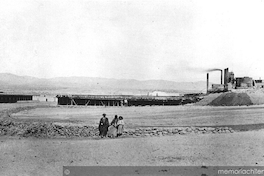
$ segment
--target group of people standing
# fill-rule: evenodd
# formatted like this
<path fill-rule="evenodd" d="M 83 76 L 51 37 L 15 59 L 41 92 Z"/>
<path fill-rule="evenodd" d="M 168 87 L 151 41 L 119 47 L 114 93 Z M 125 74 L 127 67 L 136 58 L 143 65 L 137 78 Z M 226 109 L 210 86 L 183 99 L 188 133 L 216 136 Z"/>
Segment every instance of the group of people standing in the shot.
<path fill-rule="evenodd" d="M 109 123 L 108 117 L 107 119 L 105 112 L 100 120 L 99 125 L 99 135 L 103 138 L 108 136 L 109 137 L 118 137 L 122 135 L 124 128 L 124 121 L 122 116 L 119 116 L 119 118 L 116 114 L 114 118 L 109 125 Z"/>

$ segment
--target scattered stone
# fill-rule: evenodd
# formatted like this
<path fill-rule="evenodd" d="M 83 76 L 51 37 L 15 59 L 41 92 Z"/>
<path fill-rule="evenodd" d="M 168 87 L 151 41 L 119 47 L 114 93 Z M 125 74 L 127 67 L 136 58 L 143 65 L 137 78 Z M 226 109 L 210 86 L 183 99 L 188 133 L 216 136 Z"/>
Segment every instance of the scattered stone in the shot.
<path fill-rule="evenodd" d="M 186 134 L 186 131 L 183 131 L 179 132 L 180 135 L 182 135 Z"/>
<path fill-rule="evenodd" d="M 149 127 L 144 130 L 148 131 L 151 131 L 152 129 Z"/>
<path fill-rule="evenodd" d="M 158 135 L 162 135 L 163 134 L 160 130 L 158 133 Z"/>
<path fill-rule="evenodd" d="M 35 123 L 16 121 L 12 119 L 2 119 L 0 122 L 0 136 L 6 135 L 13 136 L 26 137 L 49 138 L 57 138 L 57 137 L 61 138 L 84 137 L 88 137 L 95 138 L 99 136 L 99 132 L 97 127 L 91 126 L 79 126 L 63 125 L 58 123 L 44 122 L 33 122 Z M 199 134 L 216 133 L 231 133 L 236 132 L 232 128 L 228 127 L 215 127 L 217 128 L 209 127 L 190 127 L 164 128 L 148 127 L 146 128 L 129 129 L 124 131 L 123 136 L 126 137 L 132 136 L 133 137 L 139 137 L 144 136 L 148 137 L 153 136 L 178 135 L 188 134 L 193 133 Z"/>
<path fill-rule="evenodd" d="M 178 130 L 174 129 L 175 130 L 172 130 L 173 135 L 174 134 L 178 133 Z"/>
<path fill-rule="evenodd" d="M 169 133 L 167 131 L 163 131 L 162 134 L 165 135 Z"/>
<path fill-rule="evenodd" d="M 209 131 L 212 131 L 216 129 L 212 127 L 207 127 L 208 132 Z"/>
<path fill-rule="evenodd" d="M 192 131 L 192 129 L 188 127 L 187 127 L 185 131 L 190 132 Z"/>
<path fill-rule="evenodd" d="M 184 129 L 187 127 L 180 127 L 176 128 L 178 131 L 186 130 Z"/>

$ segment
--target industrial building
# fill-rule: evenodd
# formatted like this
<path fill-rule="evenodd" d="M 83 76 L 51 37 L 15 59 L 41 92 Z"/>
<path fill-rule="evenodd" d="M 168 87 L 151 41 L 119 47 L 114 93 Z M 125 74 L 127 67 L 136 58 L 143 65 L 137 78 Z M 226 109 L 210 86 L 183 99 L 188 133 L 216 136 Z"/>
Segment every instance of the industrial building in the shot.
<path fill-rule="evenodd" d="M 197 102 L 199 100 L 198 95 L 189 96 L 167 97 L 157 96 L 159 97 L 144 96 L 122 95 L 57 95 L 58 101 L 58 105 L 73 105 L 94 106 L 154 106 L 152 105 L 167 106 L 180 105 L 184 104 Z"/>
<path fill-rule="evenodd" d="M 215 69 L 212 71 L 221 71 L 221 84 L 212 84 L 212 88 L 210 90 L 209 85 L 209 73 L 207 73 L 207 78 L 206 76 L 207 82 L 207 93 L 221 92 L 230 91 L 233 89 L 241 89 L 260 88 L 264 88 L 264 81 L 260 79 L 259 80 L 255 80 L 252 78 L 247 76 L 241 77 L 235 77 L 235 76 L 234 72 L 229 72 L 229 68 L 225 68 L 227 69 L 224 69 L 224 83 L 222 83 L 223 76 L 222 74 L 222 70 L 220 69 Z"/>
<path fill-rule="evenodd" d="M 26 95 L 10 94 L 0 93 L 0 103 L 15 103 L 19 101 L 31 101 L 33 99 L 33 95 Z"/>

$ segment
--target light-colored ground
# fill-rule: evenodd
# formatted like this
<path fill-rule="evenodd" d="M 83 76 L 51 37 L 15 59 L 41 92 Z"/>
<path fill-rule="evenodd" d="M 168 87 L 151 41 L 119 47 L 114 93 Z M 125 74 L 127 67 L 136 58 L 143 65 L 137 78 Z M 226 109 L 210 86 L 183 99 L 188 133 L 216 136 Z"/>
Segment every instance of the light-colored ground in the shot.
<path fill-rule="evenodd" d="M 248 166 L 264 166 L 264 153 L 263 149 L 264 145 L 264 130 L 261 131 L 255 131 L 225 134 L 183 135 L 162 137 L 140 138 L 112 139 L 96 140 L 57 140 L 9 139 L 5 139 L 1 138 L 0 143 L 0 175 L 12 176 L 17 175 L 37 175 L 58 176 L 62 175 L 62 166 L 92 166 L 97 165 L 128 166 L 184 166 L 194 165 L 219 166 L 235 166 L 239 165 Z"/>
<path fill-rule="evenodd" d="M 37 108 L 35 109 L 22 111 L 12 115 L 12 117 L 20 119 L 44 120 L 50 120 L 61 121 L 65 120 L 69 121 L 80 121 L 80 123 L 90 125 L 97 125 L 102 114 L 102 113 L 106 113 L 109 120 L 112 120 L 115 114 L 123 116 L 126 124 L 126 128 L 132 128 L 140 126 L 203 126 L 226 125 L 234 125 L 264 123 L 264 106 L 253 106 L 249 107 L 245 106 L 237 107 L 219 107 L 197 106 L 168 106 L 124 107 L 76 107 L 58 106 L 60 107 L 46 108 Z"/>
<path fill-rule="evenodd" d="M 18 108 L 30 107 L 47 106 L 56 106 L 56 102 L 47 102 L 31 101 L 20 101 L 22 102 L 14 103 L 0 103 L 0 112 L 6 111 Z"/>
<path fill-rule="evenodd" d="M 0 176 L 5 175 L 9 176 L 18 175 L 52 175 L 57 176 L 62 175 L 62 166 L 67 166 L 122 165 L 145 166 L 162 165 L 171 166 L 186 165 L 229 166 L 245 165 L 256 166 L 264 166 L 264 130 L 216 134 L 194 134 L 154 137 L 112 139 L 45 139 L 6 137 L 0 137 Z M 164 126 L 169 125 L 177 126 L 218 125 L 227 125 L 231 124 L 235 125 L 264 123 L 264 106 L 240 107 L 204 107 L 196 106 L 148 107 L 81 107 L 73 108 L 52 106 L 54 107 L 44 107 L 28 110 L 26 110 L 10 115 L 15 118 L 30 120 L 45 120 L 60 121 L 69 120 L 96 126 L 100 117 L 104 111 L 111 119 L 116 114 L 125 116 L 126 126 L 132 128 L 144 125 Z"/>

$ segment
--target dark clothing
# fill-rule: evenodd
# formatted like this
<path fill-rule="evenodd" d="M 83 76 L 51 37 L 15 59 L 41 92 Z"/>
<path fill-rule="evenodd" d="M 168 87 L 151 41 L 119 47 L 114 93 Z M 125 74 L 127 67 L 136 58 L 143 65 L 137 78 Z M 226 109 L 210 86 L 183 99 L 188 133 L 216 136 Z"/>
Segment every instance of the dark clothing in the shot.
<path fill-rule="evenodd" d="M 111 123 L 110 125 L 114 125 L 112 126 L 117 127 L 117 125 L 118 119 L 116 118 L 114 118 Z"/>
<path fill-rule="evenodd" d="M 117 135 L 117 126 L 118 118 L 116 117 L 111 121 L 110 125 L 111 125 L 108 129 L 108 133 L 107 133 L 109 137 L 116 137 Z"/>
<path fill-rule="evenodd" d="M 103 116 L 100 120 L 99 125 L 99 135 L 105 137 L 107 134 L 108 129 L 109 125 L 109 123 L 108 118 L 105 117 L 104 119 Z"/>

